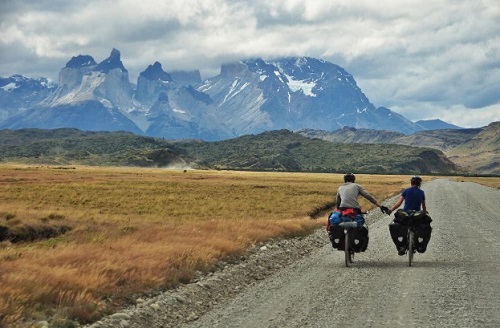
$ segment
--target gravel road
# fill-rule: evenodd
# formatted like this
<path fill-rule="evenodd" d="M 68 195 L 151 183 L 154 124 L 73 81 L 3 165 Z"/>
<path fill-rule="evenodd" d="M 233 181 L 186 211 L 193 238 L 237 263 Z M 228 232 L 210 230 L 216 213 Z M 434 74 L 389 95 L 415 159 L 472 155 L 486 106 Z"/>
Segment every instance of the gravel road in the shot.
<path fill-rule="evenodd" d="M 388 225 L 391 219 L 378 211 L 369 214 L 370 241 L 367 251 L 356 255 L 353 267 L 345 268 L 343 253 L 332 249 L 324 229 L 306 238 L 269 244 L 242 258 L 239 263 L 224 265 L 219 272 L 202 277 L 174 292 L 163 294 L 147 300 L 139 300 L 137 306 L 109 317 L 92 326 L 97 327 L 181 327 L 185 328 L 206 327 L 260 327 L 441 327 L 500 327 L 500 241 L 500 190 L 466 182 L 453 182 L 443 178 L 424 184 L 429 212 L 433 220 L 433 234 L 425 254 L 415 254 L 413 266 L 409 268 L 406 256 L 398 256 L 389 234 Z M 395 203 L 394 197 L 384 204 Z"/>

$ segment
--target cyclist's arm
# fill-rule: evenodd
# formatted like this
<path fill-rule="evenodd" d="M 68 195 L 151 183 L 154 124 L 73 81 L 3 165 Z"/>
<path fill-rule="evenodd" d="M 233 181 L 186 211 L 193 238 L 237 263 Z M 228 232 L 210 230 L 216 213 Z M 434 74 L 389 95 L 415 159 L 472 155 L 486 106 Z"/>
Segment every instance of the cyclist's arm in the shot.
<path fill-rule="evenodd" d="M 422 207 L 423 211 L 427 213 L 427 211 L 425 199 L 422 201 Z"/>
<path fill-rule="evenodd" d="M 383 206 L 369 193 L 365 190 L 364 191 L 363 187 L 359 186 L 359 194 L 360 194 L 369 201 L 378 207 L 379 207 Z"/>
<path fill-rule="evenodd" d="M 401 196 L 400 197 L 396 204 L 391 208 L 390 207 L 390 212 L 392 212 L 400 207 L 404 200 L 404 198 L 405 197 Z"/>

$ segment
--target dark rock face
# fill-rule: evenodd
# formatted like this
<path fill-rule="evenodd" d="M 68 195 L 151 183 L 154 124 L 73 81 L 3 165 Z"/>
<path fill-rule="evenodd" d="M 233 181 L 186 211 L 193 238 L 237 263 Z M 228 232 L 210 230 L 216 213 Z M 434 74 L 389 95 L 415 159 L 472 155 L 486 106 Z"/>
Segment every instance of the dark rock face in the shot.
<path fill-rule="evenodd" d="M 97 64 L 94 59 L 94 58 L 88 55 L 79 55 L 75 57 L 74 57 L 66 64 L 65 68 L 73 68 L 92 67 L 97 65 Z"/>
<path fill-rule="evenodd" d="M 113 69 L 117 68 L 123 71 L 123 72 L 127 72 L 121 60 L 120 56 L 121 56 L 119 51 L 115 49 L 113 49 L 109 57 L 100 63 L 96 66 L 95 70 L 98 71 L 105 73 L 109 73 Z"/>

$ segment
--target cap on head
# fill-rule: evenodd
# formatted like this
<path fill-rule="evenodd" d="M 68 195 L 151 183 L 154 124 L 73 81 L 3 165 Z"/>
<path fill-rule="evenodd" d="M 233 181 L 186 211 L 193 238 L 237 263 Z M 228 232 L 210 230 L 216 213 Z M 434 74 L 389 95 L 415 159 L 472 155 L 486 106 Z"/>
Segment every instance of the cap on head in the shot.
<path fill-rule="evenodd" d="M 352 173 L 348 173 L 344 175 L 344 182 L 355 182 L 355 175 Z"/>
<path fill-rule="evenodd" d="M 411 178 L 410 183 L 411 181 L 411 185 L 415 185 L 420 186 L 422 181 L 422 178 L 420 176 L 416 175 L 415 175 Z"/>

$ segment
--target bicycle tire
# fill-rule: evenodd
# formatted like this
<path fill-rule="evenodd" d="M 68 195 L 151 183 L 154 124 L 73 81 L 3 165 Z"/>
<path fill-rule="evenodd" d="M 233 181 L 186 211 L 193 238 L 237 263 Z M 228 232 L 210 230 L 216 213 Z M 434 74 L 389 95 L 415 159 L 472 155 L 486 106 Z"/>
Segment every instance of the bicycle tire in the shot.
<path fill-rule="evenodd" d="M 414 251 L 414 233 L 412 229 L 409 229 L 408 238 L 408 262 L 409 266 L 412 266 Z"/>
<path fill-rule="evenodd" d="M 348 229 L 345 233 L 345 238 L 344 236 L 345 244 L 344 248 L 345 258 L 345 263 L 346 267 L 350 267 L 349 266 L 352 261 L 351 259 L 350 244 L 350 234 Z"/>

